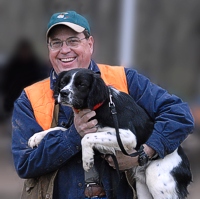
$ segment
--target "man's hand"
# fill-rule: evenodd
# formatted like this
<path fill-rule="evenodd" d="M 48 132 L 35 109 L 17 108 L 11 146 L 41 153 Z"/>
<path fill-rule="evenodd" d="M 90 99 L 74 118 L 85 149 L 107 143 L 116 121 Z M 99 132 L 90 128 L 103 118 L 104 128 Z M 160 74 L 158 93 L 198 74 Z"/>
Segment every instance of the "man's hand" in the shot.
<path fill-rule="evenodd" d="M 119 170 L 126 170 L 132 168 L 136 166 L 138 166 L 138 156 L 134 157 L 129 156 L 125 155 L 120 151 L 116 151 L 116 157 L 118 162 Z M 110 166 L 114 168 L 115 169 L 116 169 L 115 166 L 114 162 L 111 156 L 107 155 L 109 156 L 106 156 L 105 158 Z M 137 151 L 132 151 L 132 153 L 135 152 Z"/>
<path fill-rule="evenodd" d="M 120 151 L 116 151 L 116 157 L 118 162 L 119 168 L 119 170 L 126 170 L 132 168 L 136 166 L 138 166 L 138 156 L 134 157 L 129 156 L 125 155 Z M 156 153 L 155 150 L 148 146 L 149 145 L 143 144 L 145 153 L 151 158 Z M 109 165 L 115 169 L 115 165 L 113 160 L 111 156 L 106 156 L 105 158 L 109 164 Z M 131 151 L 133 152 L 127 152 L 130 154 L 136 152 L 136 150 Z"/>
<path fill-rule="evenodd" d="M 85 109 L 78 112 L 79 113 L 74 112 L 74 124 L 77 131 L 80 135 L 82 137 L 89 133 L 93 133 L 97 131 L 97 127 L 96 126 L 98 122 L 96 119 L 94 119 L 90 121 L 89 120 L 96 115 L 96 112 L 89 109 Z"/>

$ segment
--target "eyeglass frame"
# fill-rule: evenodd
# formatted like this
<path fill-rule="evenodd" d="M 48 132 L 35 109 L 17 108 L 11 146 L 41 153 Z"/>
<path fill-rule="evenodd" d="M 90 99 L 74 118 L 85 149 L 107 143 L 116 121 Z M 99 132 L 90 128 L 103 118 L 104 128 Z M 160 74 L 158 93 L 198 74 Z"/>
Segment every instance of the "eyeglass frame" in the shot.
<path fill-rule="evenodd" d="M 50 49 L 55 50 L 59 50 L 63 47 L 63 43 L 65 42 L 67 46 L 71 48 L 75 48 L 79 46 L 79 44 L 75 45 L 76 46 L 70 45 L 69 46 L 69 42 L 70 40 L 75 38 L 76 39 L 77 39 L 80 44 L 82 40 L 87 39 L 89 38 L 87 37 L 81 38 L 81 39 L 78 37 L 70 37 L 65 40 L 55 39 L 55 41 L 61 42 L 61 46 L 58 48 L 53 48 L 51 44 L 52 42 L 52 41 L 47 43 L 48 45 L 49 47 L 50 45 Z"/>

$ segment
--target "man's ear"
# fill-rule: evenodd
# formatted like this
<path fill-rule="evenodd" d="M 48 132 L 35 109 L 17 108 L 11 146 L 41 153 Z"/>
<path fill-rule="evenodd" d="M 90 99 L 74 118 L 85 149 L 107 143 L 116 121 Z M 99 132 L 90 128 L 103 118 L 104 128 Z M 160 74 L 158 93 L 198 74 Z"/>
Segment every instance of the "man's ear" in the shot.
<path fill-rule="evenodd" d="M 94 46 L 94 40 L 92 36 L 91 35 L 88 39 L 88 42 L 90 49 L 91 56 L 93 54 Z"/>
<path fill-rule="evenodd" d="M 87 103 L 88 108 L 92 110 L 94 107 L 96 105 L 103 102 L 107 98 L 108 94 L 108 89 L 105 83 L 102 78 L 101 78 L 99 74 L 93 74 L 93 80 L 91 89 L 88 96 Z"/>

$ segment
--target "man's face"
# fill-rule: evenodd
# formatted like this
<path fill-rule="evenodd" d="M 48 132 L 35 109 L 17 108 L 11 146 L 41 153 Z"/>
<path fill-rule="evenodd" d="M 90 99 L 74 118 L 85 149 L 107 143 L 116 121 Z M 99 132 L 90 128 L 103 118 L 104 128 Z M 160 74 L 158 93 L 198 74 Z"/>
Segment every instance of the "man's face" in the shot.
<path fill-rule="evenodd" d="M 63 46 L 59 49 L 58 50 L 54 50 L 49 46 L 48 45 L 49 53 L 49 58 L 54 69 L 57 74 L 58 74 L 63 71 L 67 71 L 71 69 L 78 68 L 88 68 L 90 63 L 91 58 L 93 51 L 93 45 L 94 41 L 91 35 L 88 39 L 82 39 L 86 36 L 82 33 L 78 33 L 74 31 L 66 26 L 57 26 L 52 29 L 49 39 L 48 37 L 48 42 L 60 40 L 63 41 L 71 37 L 77 37 L 82 40 L 80 41 L 79 45 L 75 47 L 71 47 L 67 46 L 65 42 L 63 42 Z"/>

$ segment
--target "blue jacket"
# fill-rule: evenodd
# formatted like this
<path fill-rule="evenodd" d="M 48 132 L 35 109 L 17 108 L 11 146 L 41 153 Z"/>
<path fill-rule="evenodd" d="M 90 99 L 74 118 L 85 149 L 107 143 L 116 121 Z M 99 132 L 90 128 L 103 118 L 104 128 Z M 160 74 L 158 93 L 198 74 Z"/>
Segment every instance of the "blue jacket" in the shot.
<path fill-rule="evenodd" d="M 70 128 L 64 132 L 58 130 L 47 134 L 37 148 L 31 149 L 28 145 L 28 140 L 33 134 L 42 130 L 41 126 L 36 122 L 31 105 L 24 91 L 15 102 L 12 121 L 13 128 L 12 143 L 12 150 L 15 167 L 20 178 L 34 178 L 59 169 L 55 182 L 54 189 L 54 199 L 84 199 L 84 171 L 82 167 L 81 146 L 81 138 L 72 123 Z M 175 150 L 194 128 L 194 122 L 191 114 L 188 105 L 175 95 L 171 95 L 167 91 L 152 83 L 145 77 L 134 70 L 129 68 L 124 68 L 127 78 L 129 93 L 141 107 L 145 109 L 146 111 L 155 122 L 154 129 L 146 144 L 155 149 L 158 154 L 161 158 Z M 104 187 L 107 193 L 107 198 L 111 198 L 112 194 L 112 182 L 113 176 L 117 176 L 114 170 L 107 164 L 102 179 Z M 127 182 L 125 174 L 122 174 L 122 178 L 119 186 L 117 190 L 117 199 L 133 199 L 132 191 Z M 59 116 L 58 125 L 61 126 L 67 123 L 71 112 L 71 108 L 65 106 L 61 106 Z M 101 157 L 96 154 L 95 161 L 95 165 L 98 171 L 101 166 Z M 95 62 L 91 61 L 89 68 L 96 72 L 100 72 Z M 53 70 L 50 76 L 51 80 L 51 89 L 55 80 Z"/>

